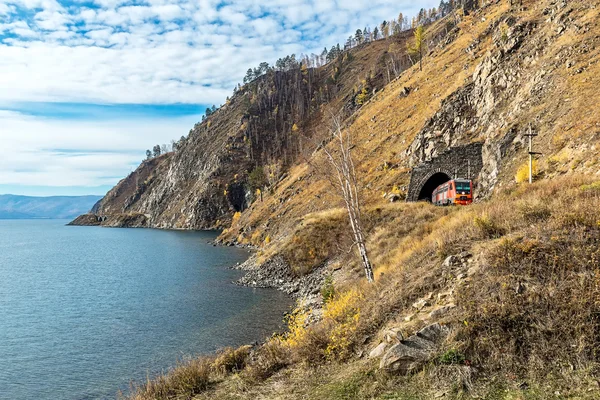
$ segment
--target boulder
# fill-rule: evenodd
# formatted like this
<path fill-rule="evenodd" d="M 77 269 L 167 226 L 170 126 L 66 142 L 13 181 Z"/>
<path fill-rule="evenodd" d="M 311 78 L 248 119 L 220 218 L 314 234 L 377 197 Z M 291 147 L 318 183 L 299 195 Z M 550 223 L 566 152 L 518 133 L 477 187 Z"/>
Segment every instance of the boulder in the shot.
<path fill-rule="evenodd" d="M 405 374 L 417 371 L 433 357 L 442 341 L 447 337 L 450 331 L 448 327 L 436 323 L 428 326 L 422 329 L 415 334 L 393 346 L 385 353 L 380 362 L 380 369 L 384 369 L 390 372 L 395 372 Z"/>
<path fill-rule="evenodd" d="M 402 340 L 403 336 L 399 328 L 392 328 L 384 333 L 385 340 L 389 343 L 396 343 Z"/>
<path fill-rule="evenodd" d="M 451 267 L 455 264 L 457 263 L 458 259 L 456 256 L 452 255 L 449 255 L 444 261 L 442 265 L 447 268 Z"/>
<path fill-rule="evenodd" d="M 383 342 L 371 350 L 368 356 L 370 358 L 376 358 L 381 357 L 384 353 L 389 343 Z"/>

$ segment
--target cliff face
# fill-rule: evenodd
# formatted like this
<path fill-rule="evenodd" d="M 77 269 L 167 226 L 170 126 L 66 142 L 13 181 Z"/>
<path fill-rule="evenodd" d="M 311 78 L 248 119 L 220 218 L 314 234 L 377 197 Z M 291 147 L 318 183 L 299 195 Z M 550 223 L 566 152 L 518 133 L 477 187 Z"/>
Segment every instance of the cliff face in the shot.
<path fill-rule="evenodd" d="M 381 41 L 358 47 L 323 67 L 306 69 L 297 66 L 285 71 L 271 71 L 237 91 L 227 103 L 201 123 L 196 124 L 176 151 L 145 161 L 133 172 L 114 187 L 94 208 L 91 213 L 75 220 L 72 224 L 164 228 L 203 229 L 229 226 L 233 213 L 245 210 L 256 196 L 254 189 L 249 183 L 249 175 L 256 167 L 264 170 L 264 180 L 278 181 L 292 165 L 314 150 L 314 144 L 323 140 L 328 133 L 324 118 L 331 110 L 337 113 L 341 108 L 347 117 L 359 107 L 356 97 L 363 88 L 370 93 L 383 87 L 392 76 L 386 63 L 386 54 L 391 42 L 405 47 L 411 33 L 406 33 L 387 42 Z M 408 66 L 408 57 L 397 57 L 396 64 Z"/>
<path fill-rule="evenodd" d="M 195 229 L 230 226 L 233 213 L 250 209 L 235 220 L 231 229 L 223 235 L 223 240 L 262 244 L 266 237 L 286 236 L 302 216 L 338 205 L 328 191 L 326 179 L 313 167 L 321 155 L 317 147 L 327 143 L 331 112 L 341 115 L 355 134 L 361 177 L 368 205 L 382 204 L 384 193 L 407 194 L 411 170 L 457 147 L 480 142 L 482 157 L 476 178 L 478 196 L 485 199 L 498 187 L 513 185 L 515 172 L 526 160 L 526 135 L 530 129 L 539 135 L 535 140 L 536 150 L 545 154 L 539 164 L 539 173 L 548 177 L 571 172 L 597 173 L 598 165 L 596 146 L 598 141 L 597 88 L 600 81 L 598 68 L 598 13 L 591 3 L 546 0 L 513 10 L 506 2 L 492 2 L 457 19 L 452 15 L 427 27 L 428 47 L 422 70 L 412 67 L 406 49 L 412 33 L 359 46 L 323 67 L 272 72 L 243 87 L 228 103 L 202 123 L 196 125 L 178 151 L 142 163 L 138 169 L 112 189 L 93 211 L 101 225 L 130 226 Z M 248 176 L 256 167 L 264 168 L 269 192 L 258 202 Z M 391 70 L 403 71 L 396 80 Z"/>

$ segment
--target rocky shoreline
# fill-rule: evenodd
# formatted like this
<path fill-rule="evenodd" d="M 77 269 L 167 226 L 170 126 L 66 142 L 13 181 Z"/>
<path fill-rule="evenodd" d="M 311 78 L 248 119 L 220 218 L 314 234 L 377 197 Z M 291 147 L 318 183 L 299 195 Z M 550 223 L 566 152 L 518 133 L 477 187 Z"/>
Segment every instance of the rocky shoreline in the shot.
<path fill-rule="evenodd" d="M 258 263 L 256 255 L 252 255 L 249 259 L 235 268 L 245 272 L 244 276 L 234 283 L 243 286 L 262 288 L 272 288 L 283 291 L 295 299 L 313 299 L 318 296 L 326 276 L 326 267 L 322 266 L 313 270 L 309 274 L 299 277 L 293 274 L 289 265 L 282 257 L 277 256 L 262 264 Z"/>

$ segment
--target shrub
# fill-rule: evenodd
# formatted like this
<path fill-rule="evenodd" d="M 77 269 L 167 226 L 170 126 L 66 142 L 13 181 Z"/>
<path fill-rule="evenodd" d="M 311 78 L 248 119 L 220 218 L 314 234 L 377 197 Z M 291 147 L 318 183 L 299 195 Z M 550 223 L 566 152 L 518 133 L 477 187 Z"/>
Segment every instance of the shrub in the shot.
<path fill-rule="evenodd" d="M 204 358 L 200 358 L 181 363 L 165 375 L 161 375 L 151 381 L 149 378 L 143 386 L 132 386 L 133 394 L 127 398 L 130 400 L 152 400 L 183 399 L 188 400 L 207 389 L 210 379 L 211 363 L 209 359 Z"/>
<path fill-rule="evenodd" d="M 326 276 L 325 280 L 321 289 L 321 293 L 323 300 L 324 303 L 326 303 L 332 299 L 334 297 L 335 293 L 335 289 L 333 279 L 331 276 Z"/>
<path fill-rule="evenodd" d="M 290 348 L 280 337 L 276 336 L 268 341 L 257 350 L 251 363 L 244 371 L 244 378 L 245 378 L 251 381 L 262 381 L 268 378 L 281 369 L 290 364 L 291 360 Z"/>
<path fill-rule="evenodd" d="M 325 213 L 313 214 L 305 217 L 301 224 L 297 227 L 290 240 L 286 242 L 281 250 L 283 257 L 292 268 L 292 272 L 297 276 L 302 276 L 308 274 L 315 268 L 322 265 L 329 259 L 339 253 L 339 247 L 349 240 L 345 223 L 347 217 L 343 210 L 336 209 Z"/>
<path fill-rule="evenodd" d="M 448 365 L 459 365 L 464 364 L 464 363 L 466 359 L 464 355 L 457 350 L 455 349 L 450 349 L 444 353 L 439 357 L 439 361 L 441 364 Z"/>
<path fill-rule="evenodd" d="M 368 89 L 366 87 L 362 89 L 362 90 L 356 97 L 356 104 L 358 105 L 362 105 L 367 102 L 370 96 L 369 93 Z"/>
<path fill-rule="evenodd" d="M 323 316 L 324 323 L 330 325 L 329 342 L 325 350 L 325 357 L 332 359 L 344 359 L 350 354 L 352 345 L 354 342 L 354 336 L 358 328 L 358 324 L 360 317 L 360 302 L 363 298 L 362 294 L 356 289 L 351 289 L 331 300 L 326 304 Z"/>
<path fill-rule="evenodd" d="M 295 361 L 304 362 L 311 364 L 322 362 L 325 358 L 325 350 L 328 344 L 327 332 L 323 324 L 318 324 L 308 325 L 308 319 L 311 312 L 298 306 L 287 318 L 288 326 L 288 332 L 285 336 L 284 343 L 289 346 Z"/>
<path fill-rule="evenodd" d="M 528 182 L 529 178 L 529 164 L 528 162 L 520 166 L 515 176 L 515 179 L 517 183 L 519 183 Z M 538 166 L 538 162 L 534 158 L 532 165 L 532 174 L 533 178 L 539 176 Z"/>
<path fill-rule="evenodd" d="M 225 348 L 219 352 L 213 364 L 213 369 L 218 373 L 225 375 L 229 373 L 240 371 L 246 366 L 246 362 L 251 350 L 251 346 L 243 346 L 236 349 L 230 348 Z"/>
<path fill-rule="evenodd" d="M 520 208 L 521 213 L 525 221 L 531 223 L 548 219 L 552 215 L 550 208 L 545 204 L 539 203 L 535 204 L 529 203 L 524 203 Z"/>
<path fill-rule="evenodd" d="M 584 192 L 591 193 L 599 193 L 600 195 L 600 181 L 599 181 L 589 184 L 583 185 L 579 188 Z"/>
<path fill-rule="evenodd" d="M 486 238 L 497 238 L 502 236 L 505 234 L 506 230 L 500 226 L 493 220 L 487 215 L 483 215 L 474 218 L 474 222 L 475 226 L 479 229 L 482 235 Z"/>

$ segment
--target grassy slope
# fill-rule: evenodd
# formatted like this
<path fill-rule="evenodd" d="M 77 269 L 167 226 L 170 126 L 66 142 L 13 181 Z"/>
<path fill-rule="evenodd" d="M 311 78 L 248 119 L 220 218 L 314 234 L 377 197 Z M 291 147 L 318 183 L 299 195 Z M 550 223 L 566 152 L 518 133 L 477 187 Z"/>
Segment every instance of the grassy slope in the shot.
<path fill-rule="evenodd" d="M 599 74 L 597 41 L 600 33 L 598 9 L 583 1 L 571 1 L 573 21 L 560 36 L 556 34 L 559 24 L 543 12 L 555 4 L 549 1 L 526 1 L 524 11 L 510 12 L 517 20 L 537 24 L 536 39 L 547 38 L 542 52 L 522 56 L 522 74 L 529 78 L 543 70 L 547 88 L 542 99 L 536 99 L 529 79 L 516 89 L 523 102 L 501 98 L 490 118 L 505 119 L 504 130 L 536 120 L 539 148 L 543 153 L 541 181 L 531 186 L 514 184 L 514 176 L 525 153 L 514 153 L 505 161 L 494 196 L 487 201 L 465 208 L 438 208 L 423 204 L 388 204 L 380 195 L 407 184 L 409 165 L 404 152 L 421 129 L 440 107 L 441 101 L 469 82 L 476 68 L 494 48 L 494 35 L 498 35 L 499 21 L 510 15 L 507 1 L 494 4 L 461 22 L 459 36 L 445 47 L 435 47 L 425 61 L 423 72 L 411 68 L 367 103 L 348 123 L 356 134 L 367 203 L 366 216 L 370 248 L 376 269 L 376 285 L 365 285 L 355 258 L 333 248 L 344 241 L 344 214 L 318 170 L 319 154 L 294 168 L 273 193 L 244 213 L 222 237 L 260 245 L 263 259 L 285 252 L 299 272 L 330 259 L 337 295 L 328 303 L 320 323 L 304 326 L 313 310 L 301 310 L 292 320 L 288 336 L 272 339 L 256 350 L 232 373 L 221 373 L 218 367 L 205 379 L 211 384 L 198 398 L 414 399 L 451 398 L 522 399 L 599 398 L 598 371 L 600 292 L 600 184 L 597 179 L 599 130 L 597 109 Z M 434 358 L 421 372 L 407 378 L 388 374 L 377 369 L 377 362 L 363 356 L 382 341 L 390 328 L 398 329 L 406 336 L 435 320 L 453 327 L 453 334 L 439 352 L 454 350 L 469 361 L 448 365 Z M 475 255 L 468 268 L 444 268 L 444 258 L 465 251 Z M 431 298 L 431 305 L 418 312 L 411 305 L 420 299 Z M 437 318 L 428 313 L 448 304 L 455 306 Z M 408 97 L 400 96 L 404 86 L 414 89 Z"/>

